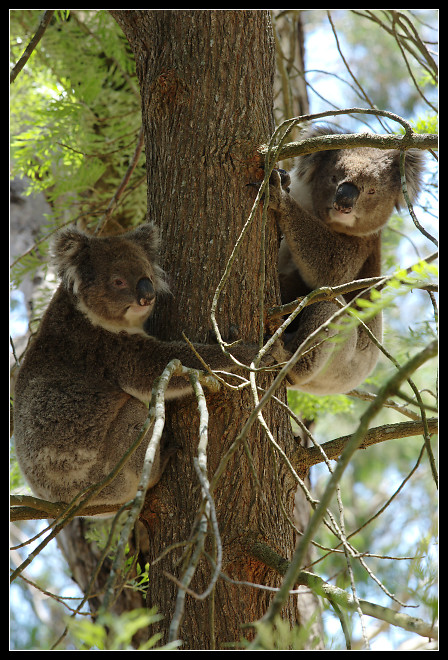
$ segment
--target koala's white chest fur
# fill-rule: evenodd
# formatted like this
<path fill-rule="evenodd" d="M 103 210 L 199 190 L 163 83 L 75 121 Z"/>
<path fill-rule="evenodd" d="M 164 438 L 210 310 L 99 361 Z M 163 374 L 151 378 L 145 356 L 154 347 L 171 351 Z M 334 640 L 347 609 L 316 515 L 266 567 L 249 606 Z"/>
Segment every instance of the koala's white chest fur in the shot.
<path fill-rule="evenodd" d="M 330 223 L 329 221 L 330 226 L 333 222 L 346 227 L 354 227 L 356 224 L 358 219 L 356 214 L 354 210 L 353 210 L 348 213 L 344 213 L 331 208 L 328 212 Z"/>
<path fill-rule="evenodd" d="M 98 315 L 91 309 L 84 304 L 82 300 L 78 300 L 78 309 L 87 317 L 92 324 L 114 333 L 126 332 L 130 334 L 138 334 L 146 336 L 143 326 L 144 321 L 149 317 L 154 308 L 154 304 L 145 306 L 135 305 L 131 305 L 122 317 L 116 320 L 108 320 L 103 317 Z"/>

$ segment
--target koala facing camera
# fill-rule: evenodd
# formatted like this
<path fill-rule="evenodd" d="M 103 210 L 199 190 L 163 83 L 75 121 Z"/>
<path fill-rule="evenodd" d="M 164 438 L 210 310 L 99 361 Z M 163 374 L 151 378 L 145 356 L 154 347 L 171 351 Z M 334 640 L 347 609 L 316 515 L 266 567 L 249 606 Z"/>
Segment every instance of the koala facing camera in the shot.
<path fill-rule="evenodd" d="M 357 148 L 321 151 L 299 157 L 291 175 L 283 171 L 273 171 L 270 182 L 269 207 L 274 211 L 283 236 L 279 252 L 279 277 L 283 305 L 322 286 L 336 286 L 358 279 L 380 276 L 381 272 L 381 231 L 394 210 L 404 205 L 399 165 L 400 151 L 362 147 Z M 369 374 L 377 362 L 379 351 L 361 325 L 344 335 L 338 325 L 328 328 L 317 337 L 314 348 L 303 355 L 289 373 L 290 387 L 314 394 L 345 393 L 358 386 Z M 291 354 L 340 308 L 335 301 L 324 301 L 307 306 L 299 315 L 292 326 L 293 331 L 285 335 L 285 347 Z M 411 200 L 415 200 L 420 189 L 424 158 L 419 150 L 411 149 L 406 152 L 405 165 L 407 188 Z M 382 340 L 382 319 L 380 312 L 366 324 L 376 338 Z M 302 139 L 339 132 L 327 127 L 312 128 L 301 135 Z M 340 303 L 347 304 L 359 291 L 339 297 Z M 338 343 L 328 340 L 339 335 L 344 340 Z"/>
<path fill-rule="evenodd" d="M 54 260 L 61 282 L 48 307 L 24 357 L 16 382 L 14 421 L 16 454 L 22 471 L 36 496 L 51 501 L 70 502 L 81 490 L 98 482 L 108 475 L 137 437 L 146 419 L 154 381 L 172 359 L 179 359 L 185 367 L 202 370 L 203 366 L 185 342 L 165 342 L 146 333 L 146 324 L 157 303 L 157 296 L 168 289 L 157 261 L 158 243 L 157 229 L 150 223 L 120 236 L 102 238 L 88 235 L 73 228 L 59 231 L 53 245 Z M 151 431 L 115 479 L 91 500 L 90 504 L 121 504 L 132 499 L 136 492 Z M 212 369 L 235 370 L 235 365 L 217 345 L 195 344 L 195 348 Z M 150 486 L 157 484 L 173 448 L 160 449 L 154 463 Z M 188 379 L 180 376 L 170 380 L 166 398 L 178 397 L 191 392 Z M 232 352 L 239 361 L 249 365 L 259 351 L 257 346 L 241 344 L 232 348 Z"/>

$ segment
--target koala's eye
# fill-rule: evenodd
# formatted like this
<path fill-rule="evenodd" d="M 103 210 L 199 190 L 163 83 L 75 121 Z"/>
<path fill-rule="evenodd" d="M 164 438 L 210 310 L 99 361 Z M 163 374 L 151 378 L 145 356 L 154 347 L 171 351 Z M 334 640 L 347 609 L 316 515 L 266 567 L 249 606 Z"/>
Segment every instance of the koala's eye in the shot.
<path fill-rule="evenodd" d="M 127 287 L 127 283 L 124 279 L 120 278 L 115 278 L 113 281 L 113 285 L 115 288 L 122 289 Z"/>
<path fill-rule="evenodd" d="M 331 182 L 334 184 L 338 183 L 337 182 L 337 178 L 334 174 L 331 178 Z"/>

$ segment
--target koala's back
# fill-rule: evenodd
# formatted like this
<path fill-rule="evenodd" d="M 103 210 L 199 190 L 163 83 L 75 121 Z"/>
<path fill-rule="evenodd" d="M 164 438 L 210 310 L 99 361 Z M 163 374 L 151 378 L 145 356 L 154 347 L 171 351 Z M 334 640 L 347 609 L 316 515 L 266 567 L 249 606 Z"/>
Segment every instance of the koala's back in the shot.
<path fill-rule="evenodd" d="M 145 405 L 121 389 L 110 371 L 109 333 L 92 325 L 70 302 L 70 295 L 61 287 L 56 293 L 45 314 L 36 337 L 32 341 L 20 368 L 15 389 L 14 434 L 17 459 L 34 493 L 38 496 L 51 501 L 69 502 L 79 491 L 99 481 L 110 472 L 137 435 L 147 416 Z M 95 503 L 121 503 L 132 497 L 137 486 L 136 465 L 142 462 L 143 447 L 131 460 L 126 471 L 95 499 Z M 118 351 L 127 340 L 136 341 L 135 337 L 115 336 L 113 340 Z M 111 432 L 118 442 L 110 442 Z"/>

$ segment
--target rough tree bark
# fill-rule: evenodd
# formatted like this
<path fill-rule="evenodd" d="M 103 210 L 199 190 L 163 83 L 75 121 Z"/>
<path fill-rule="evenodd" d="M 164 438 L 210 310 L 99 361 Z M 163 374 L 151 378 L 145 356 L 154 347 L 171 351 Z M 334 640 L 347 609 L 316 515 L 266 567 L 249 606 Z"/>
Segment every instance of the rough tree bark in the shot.
<path fill-rule="evenodd" d="M 274 129 L 273 107 L 274 50 L 272 29 L 268 11 L 178 11 L 114 10 L 110 12 L 121 27 L 135 56 L 141 92 L 148 178 L 148 218 L 161 228 L 161 262 L 168 274 L 173 295 L 159 301 L 153 322 L 154 333 L 169 340 L 179 338 L 183 330 L 191 341 L 210 342 L 210 309 L 213 296 L 233 247 L 252 206 L 254 195 L 245 185 L 256 176 L 258 146 L 266 141 Z M 292 518 L 296 483 L 257 423 L 246 440 L 254 463 L 252 469 L 242 444 L 231 459 L 214 492 L 223 552 L 222 572 L 233 579 L 278 587 L 281 579 L 274 571 L 247 553 L 248 544 L 255 539 L 263 541 L 281 555 L 289 559 L 296 543 L 295 535 L 278 502 L 278 489 L 287 515 Z M 193 396 L 168 404 L 166 428 L 182 447 L 165 472 L 159 485 L 148 494 L 145 515 L 149 531 L 150 560 L 157 557 L 172 544 L 190 540 L 202 495 L 193 465 L 198 443 L 198 413 Z M 220 579 L 211 598 L 201 602 L 187 595 L 183 620 L 178 633 L 185 649 L 220 649 L 244 636 L 251 639 L 252 629 L 241 627 L 262 617 L 273 594 L 254 588 L 230 583 Z M 245 342 L 257 342 L 259 329 L 260 236 L 261 212 L 255 219 L 232 270 L 218 305 L 217 318 L 224 339 L 231 336 L 233 326 Z M 238 434 L 254 405 L 250 394 L 225 391 L 207 397 L 209 414 L 208 469 L 211 478 L 220 460 Z M 150 569 L 147 605 L 157 605 L 164 618 L 159 627 L 165 643 L 179 588 L 166 574 L 182 579 L 184 546 L 171 551 Z M 275 223 L 268 223 L 266 241 L 264 304 L 270 306 L 279 302 L 276 262 L 278 239 Z M 287 455 L 294 453 L 295 443 L 285 411 L 273 402 L 264 411 L 265 420 Z M 281 615 L 292 624 L 308 620 L 316 606 L 315 599 L 290 597 Z M 190 587 L 200 594 L 210 582 L 210 564 L 203 556 Z M 204 549 L 214 555 L 213 537 L 209 534 Z M 306 524 L 308 506 L 302 501 L 301 524 Z M 258 384 L 265 387 L 271 376 L 259 377 Z"/>

